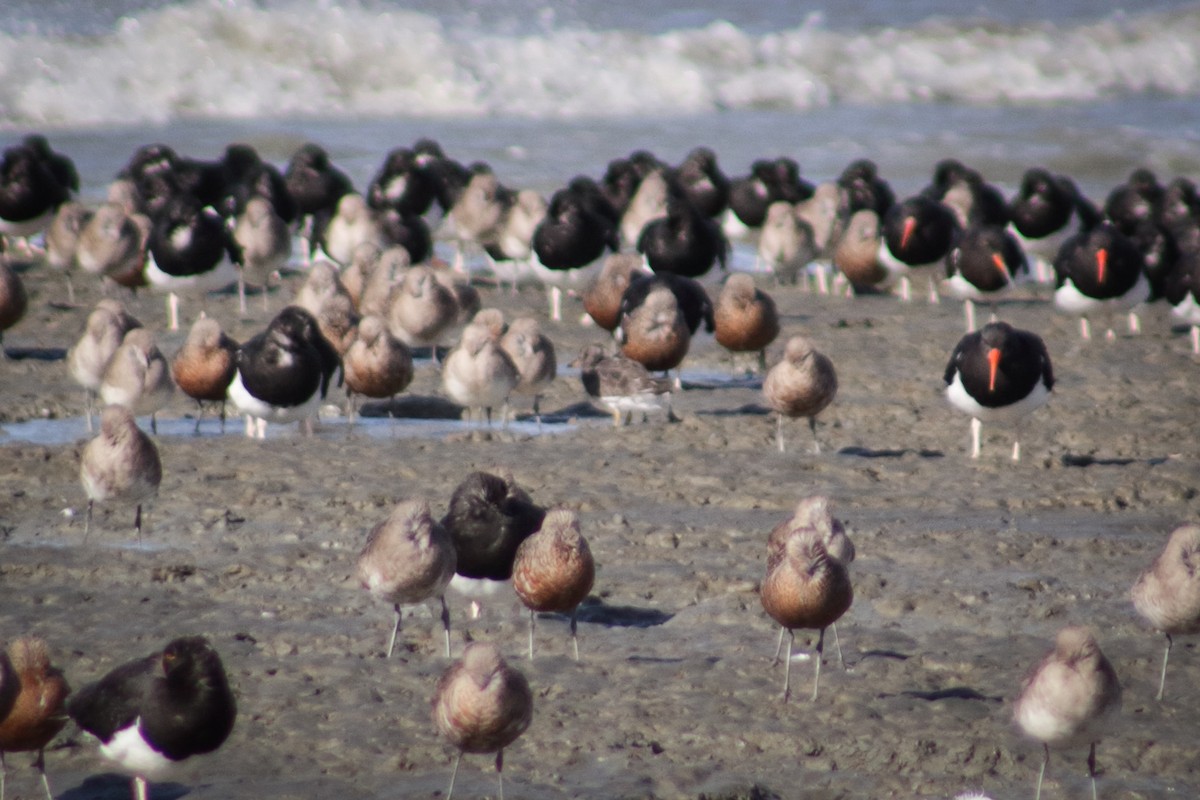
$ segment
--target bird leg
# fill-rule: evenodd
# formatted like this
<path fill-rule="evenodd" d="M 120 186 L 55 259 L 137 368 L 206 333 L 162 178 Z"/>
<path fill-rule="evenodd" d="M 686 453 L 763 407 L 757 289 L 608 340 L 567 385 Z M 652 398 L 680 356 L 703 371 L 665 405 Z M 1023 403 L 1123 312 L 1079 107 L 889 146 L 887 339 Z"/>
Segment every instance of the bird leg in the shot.
<path fill-rule="evenodd" d="M 142 504 L 138 503 L 136 507 L 135 516 L 135 528 L 139 544 L 142 542 Z"/>
<path fill-rule="evenodd" d="M 1200 326 L 1194 324 L 1190 329 L 1190 334 L 1189 334 L 1192 346 L 1192 351 L 1194 355 L 1200 355 Z"/>
<path fill-rule="evenodd" d="M 574 660 L 578 662 L 580 657 L 577 633 L 577 617 L 578 605 L 572 611 L 570 622 L 570 629 L 573 646 Z"/>
<path fill-rule="evenodd" d="M 974 332 L 976 323 L 974 303 L 969 299 L 964 300 L 964 307 L 966 327 L 966 333 Z"/>
<path fill-rule="evenodd" d="M 785 681 L 783 697 L 783 701 L 786 705 L 790 697 L 790 667 L 794 642 L 794 631 L 788 629 L 789 638 L 785 663 Z"/>
<path fill-rule="evenodd" d="M 169 324 L 169 328 L 172 332 L 178 330 L 179 325 L 178 321 L 179 301 L 178 295 L 174 292 L 169 291 L 167 301 Z"/>
<path fill-rule="evenodd" d="M 975 459 L 979 458 L 981 447 L 981 432 L 982 424 L 979 419 L 973 417 L 971 421 L 971 431 L 972 443 L 971 458 Z"/>
<path fill-rule="evenodd" d="M 533 609 L 530 609 L 529 614 L 528 643 L 528 650 L 529 658 L 532 662 L 534 658 L 534 643 L 535 621 L 535 613 Z"/>
<path fill-rule="evenodd" d="M 240 315 L 244 317 L 247 312 L 244 274 L 243 270 L 238 270 L 238 276 L 237 283 L 238 289 L 239 309 Z"/>
<path fill-rule="evenodd" d="M 452 772 L 449 786 L 447 791 L 446 800 L 451 800 L 455 781 L 457 773 L 462 757 L 462 751 L 460 750 L 457 755 Z"/>
<path fill-rule="evenodd" d="M 149 800 L 149 794 L 147 781 L 142 776 L 135 776 L 133 779 L 133 788 L 134 800 Z"/>
<path fill-rule="evenodd" d="M 814 684 L 813 694 L 811 699 L 815 702 L 817 700 L 819 687 L 819 681 L 823 651 L 823 645 L 825 628 L 821 628 L 819 634 L 816 649 Z"/>
<path fill-rule="evenodd" d="M 813 437 L 813 454 L 820 454 L 821 451 L 819 441 L 817 437 L 815 417 L 810 416 L 808 419 L 809 426 Z"/>
<path fill-rule="evenodd" d="M 1081 317 L 1080 322 L 1081 338 L 1085 340 L 1090 340 L 1091 338 L 1090 325 L 1086 317 Z"/>
<path fill-rule="evenodd" d="M 832 623 L 831 626 L 835 641 L 835 649 L 836 647 L 840 667 L 845 671 L 846 667 L 840 645 L 840 639 L 837 632 L 836 623 Z"/>
<path fill-rule="evenodd" d="M 198 410 L 197 412 L 193 435 L 198 436 L 200 433 L 200 426 L 204 411 L 204 406 L 202 401 L 197 401 Z"/>
<path fill-rule="evenodd" d="M 85 533 L 82 541 L 86 544 L 89 535 L 92 522 L 94 503 L 93 499 L 89 498 L 87 506 L 85 522 Z"/>
<path fill-rule="evenodd" d="M 785 449 L 783 433 L 783 414 L 780 412 L 777 416 L 777 431 L 776 440 L 778 449 L 780 453 L 784 453 Z"/>
<path fill-rule="evenodd" d="M 1164 655 L 1160 679 L 1160 685 L 1156 699 L 1161 702 L 1164 696 L 1165 680 L 1167 665 L 1173 642 L 1172 638 L 1170 634 L 1165 634 L 1167 642 L 1166 649 Z"/>
<path fill-rule="evenodd" d="M 1038 777 L 1035 794 L 1035 800 L 1040 800 L 1040 796 L 1044 774 L 1050 758 L 1049 744 L 1043 743 L 1044 753 L 1044 758 Z"/>
<path fill-rule="evenodd" d="M 444 629 L 446 652 L 447 658 L 451 655 L 450 612 L 445 600 L 445 596 L 443 595 L 439 598 L 441 603 L 442 609 L 441 619 L 443 624 Z"/>
<path fill-rule="evenodd" d="M 38 770 L 48 800 L 54 800 L 53 794 L 48 779 L 45 769 L 44 752 L 44 748 L 39 748 L 37 757 L 34 763 L 34 767 Z M 0 800 L 3 798 L 2 774 L 3 774 L 2 764 L 0 764 Z"/>
<path fill-rule="evenodd" d="M 503 800 L 503 776 L 502 772 L 503 760 L 503 750 L 502 748 L 497 752 L 496 763 L 496 768 L 498 776 L 498 800 Z"/>
<path fill-rule="evenodd" d="M 1096 764 L 1095 753 L 1096 745 L 1093 741 L 1090 746 L 1088 760 L 1087 760 L 1089 776 L 1091 780 L 1092 800 L 1097 800 L 1096 777 Z"/>
<path fill-rule="evenodd" d="M 400 604 L 394 604 L 395 619 L 393 629 L 390 636 L 385 658 L 390 658 L 392 655 L 396 638 L 401 628 L 402 620 L 402 610 Z"/>
<path fill-rule="evenodd" d="M 777 643 L 777 647 L 774 655 L 772 659 L 771 666 L 773 667 L 778 664 L 780 654 L 782 651 L 785 630 L 787 629 L 781 626 Z"/>

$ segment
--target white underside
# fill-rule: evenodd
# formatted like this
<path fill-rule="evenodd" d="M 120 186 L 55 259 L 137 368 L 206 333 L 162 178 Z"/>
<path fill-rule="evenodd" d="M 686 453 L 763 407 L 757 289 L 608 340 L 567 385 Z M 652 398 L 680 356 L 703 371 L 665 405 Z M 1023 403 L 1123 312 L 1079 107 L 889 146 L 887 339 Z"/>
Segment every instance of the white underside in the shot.
<path fill-rule="evenodd" d="M 469 578 L 456 573 L 447 585 L 450 590 L 460 595 L 471 598 L 486 599 L 495 596 L 511 586 L 511 581 L 501 581 L 484 578 Z"/>
<path fill-rule="evenodd" d="M 157 265 L 152 253 L 148 251 L 144 273 L 146 278 L 153 287 L 163 291 L 201 293 L 221 289 L 236 282 L 238 278 L 236 267 L 227 257 L 223 257 L 212 269 L 195 275 L 183 276 L 175 276 L 162 271 Z"/>
<path fill-rule="evenodd" d="M 102 755 L 128 773 L 145 778 L 161 777 L 174 763 L 152 748 L 142 737 L 139 730 L 140 718 L 131 726 L 118 731 L 108 743 L 102 744 L 99 749 Z"/>
<path fill-rule="evenodd" d="M 663 395 L 648 393 L 639 395 L 621 396 L 600 396 L 600 402 L 611 410 L 624 412 L 639 411 L 647 412 L 660 410 L 663 405 Z"/>
<path fill-rule="evenodd" d="M 312 397 L 300 405 L 292 407 L 277 407 L 255 397 L 245 388 L 238 370 L 227 392 L 228 399 L 235 405 L 242 414 L 273 423 L 296 422 L 316 414 L 320 405 L 320 391 L 314 391 Z"/>
<path fill-rule="evenodd" d="M 956 408 L 983 422 L 1000 422 L 1018 419 L 1030 413 L 1046 403 L 1050 394 L 1044 382 L 1039 380 L 1028 396 L 1012 404 L 997 408 L 983 406 L 968 393 L 961 382 L 961 375 L 956 373 L 953 381 L 946 389 L 947 400 Z"/>
<path fill-rule="evenodd" d="M 1130 309 L 1148 299 L 1150 292 L 1150 286 L 1144 274 L 1141 274 L 1133 287 L 1122 296 L 1103 300 L 1085 296 L 1069 279 L 1054 293 L 1054 301 L 1056 308 L 1067 313 L 1086 314 L 1101 310 L 1117 311 Z"/>
<path fill-rule="evenodd" d="M 56 209 L 51 209 L 42 215 L 31 219 L 17 222 L 0 218 L 0 234 L 23 238 L 31 237 L 45 230 L 50 224 L 57 212 Z"/>
<path fill-rule="evenodd" d="M 1182 301 L 1172 308 L 1172 315 L 1192 325 L 1200 325 L 1200 305 L 1193 294 L 1189 292 Z"/>
<path fill-rule="evenodd" d="M 578 287 L 586 285 L 601 269 L 605 260 L 604 255 L 590 263 L 577 269 L 565 270 L 554 270 L 544 266 L 534 252 L 529 262 L 529 267 L 533 275 L 541 282 L 552 286 L 567 287 Z"/>
<path fill-rule="evenodd" d="M 985 303 L 993 302 L 1011 292 L 1015 285 L 1010 281 L 999 289 L 991 292 L 984 292 L 964 278 L 961 274 L 957 273 L 951 277 L 942 281 L 941 286 L 948 294 L 957 299 Z"/>

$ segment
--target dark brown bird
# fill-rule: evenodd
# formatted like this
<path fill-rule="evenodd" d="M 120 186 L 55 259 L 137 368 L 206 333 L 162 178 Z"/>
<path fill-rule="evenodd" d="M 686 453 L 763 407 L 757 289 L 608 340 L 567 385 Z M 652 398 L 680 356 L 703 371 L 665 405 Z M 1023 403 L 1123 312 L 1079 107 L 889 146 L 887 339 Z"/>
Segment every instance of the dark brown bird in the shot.
<path fill-rule="evenodd" d="M 33 765 L 39 772 L 48 799 L 54 799 L 45 771 L 44 748 L 62 729 L 68 720 L 63 705 L 71 690 L 61 671 L 51 665 L 47 643 L 37 637 L 23 637 L 13 641 L 8 648 L 7 655 L 19 684 L 19 691 L 8 715 L 0 714 L 0 799 L 4 796 L 5 753 L 37 751 L 37 756 Z"/>
<path fill-rule="evenodd" d="M 771 368 L 763 383 L 762 392 L 770 408 L 777 413 L 777 444 L 780 452 L 784 452 L 783 417 L 807 417 L 813 435 L 814 453 L 820 453 L 820 446 L 816 436 L 815 418 L 836 396 L 838 386 L 836 372 L 830 359 L 815 349 L 805 337 L 793 336 L 787 343 L 783 359 Z"/>
<path fill-rule="evenodd" d="M 760 595 L 763 606 L 769 615 L 790 632 L 785 670 L 784 703 L 790 698 L 790 666 L 796 628 L 819 630 L 816 648 L 813 701 L 817 700 L 825 628 L 837 621 L 851 605 L 853 598 L 852 586 L 845 565 L 830 556 L 818 530 L 804 527 L 790 535 L 781 549 L 768 553 L 767 568 Z"/>
<path fill-rule="evenodd" d="M 200 410 L 196 418 L 195 433 L 199 432 L 205 403 L 219 404 L 222 433 L 225 427 L 227 390 L 236 372 L 236 354 L 239 344 L 226 336 L 217 320 L 206 317 L 203 313 L 192 326 L 185 342 L 172 361 L 171 370 L 175 382 L 184 393 L 196 400 Z"/>
<path fill-rule="evenodd" d="M 497 753 L 495 762 L 499 781 L 499 798 L 503 799 L 503 751 L 525 731 L 532 720 L 533 698 L 528 682 L 521 672 L 507 664 L 494 644 L 475 642 L 466 647 L 461 660 L 452 665 L 439 680 L 432 704 L 432 718 L 438 730 L 458 751 L 446 798 L 451 799 L 459 764 L 463 753 Z"/>
<path fill-rule="evenodd" d="M 715 340 L 733 354 L 748 352 L 758 352 L 760 370 L 766 370 L 766 349 L 778 336 L 780 328 L 776 304 L 770 296 L 755 286 L 753 277 L 745 273 L 735 273 L 729 277 L 718 298 L 714 313 Z"/>
<path fill-rule="evenodd" d="M 1157 699 L 1161 701 L 1163 697 L 1167 664 L 1175 635 L 1192 635 L 1200 633 L 1200 525 L 1186 525 L 1176 529 L 1170 536 L 1163 550 L 1151 566 L 1140 575 L 1132 589 L 1131 598 L 1135 608 L 1153 627 L 1165 635 L 1167 644 L 1164 656 Z"/>
<path fill-rule="evenodd" d="M 530 612 L 529 637 L 529 658 L 533 660 L 535 617 L 538 612 L 570 613 L 570 628 L 575 660 L 579 659 L 577 632 L 577 612 L 579 604 L 586 598 L 594 583 L 595 565 L 588 543 L 580 531 L 578 515 L 567 509 L 555 509 L 548 512 L 540 529 L 518 547 L 513 568 L 513 586 L 518 596 Z"/>
<path fill-rule="evenodd" d="M 11 268 L 2 255 L 0 255 L 0 359 L 4 358 L 5 354 L 2 345 L 4 332 L 18 323 L 23 317 L 26 311 L 28 303 L 28 297 L 22 281 L 15 271 Z"/>
<path fill-rule="evenodd" d="M 1102 652 L 1092 632 L 1082 627 L 1074 626 L 1062 629 L 1057 635 L 1055 647 L 1027 677 L 1014 705 L 1014 720 L 1023 733 L 1043 743 L 1044 758 L 1038 778 L 1035 800 L 1039 800 L 1042 782 L 1052 746 L 1061 747 L 1089 744 L 1088 768 L 1092 783 L 1092 797 L 1096 798 L 1095 769 L 1095 748 L 1110 717 L 1119 711 L 1122 691 L 1115 670 Z"/>

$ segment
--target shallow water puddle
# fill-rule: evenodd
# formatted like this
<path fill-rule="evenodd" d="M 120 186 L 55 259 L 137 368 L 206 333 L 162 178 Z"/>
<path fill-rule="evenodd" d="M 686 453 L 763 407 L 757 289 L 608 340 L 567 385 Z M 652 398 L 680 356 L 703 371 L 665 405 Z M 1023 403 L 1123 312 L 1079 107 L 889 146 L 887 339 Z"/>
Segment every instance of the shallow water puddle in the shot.
<path fill-rule="evenodd" d="M 321 419 L 314 430 L 318 438 L 354 435 L 363 435 L 378 439 L 399 438 L 420 438 L 435 439 L 478 432 L 488 432 L 524 437 L 559 435 L 574 432 L 585 420 L 563 421 L 544 417 L 540 424 L 533 420 L 517 420 L 504 425 L 472 422 L 450 419 L 429 419 L 373 417 L 358 417 L 351 428 L 345 417 Z M 89 433 L 84 417 L 61 419 L 32 420 L 0 425 L 0 445 L 24 443 L 48 446 L 70 444 L 91 438 L 96 431 Z M 198 433 L 193 418 L 161 419 L 157 422 L 159 438 L 212 438 L 224 436 L 241 437 L 245 434 L 243 419 L 230 417 L 223 432 L 216 418 L 204 418 Z M 267 425 L 266 439 L 274 439 L 302 436 L 298 422 Z M 138 419 L 139 427 L 149 433 L 149 418 Z"/>

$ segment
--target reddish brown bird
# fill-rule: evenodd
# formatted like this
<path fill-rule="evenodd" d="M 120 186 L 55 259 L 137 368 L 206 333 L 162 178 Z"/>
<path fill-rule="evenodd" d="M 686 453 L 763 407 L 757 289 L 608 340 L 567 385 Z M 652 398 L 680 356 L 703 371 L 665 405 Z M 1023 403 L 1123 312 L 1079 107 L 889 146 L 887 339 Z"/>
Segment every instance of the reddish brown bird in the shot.
<path fill-rule="evenodd" d="M 467 646 L 460 661 L 452 665 L 440 678 L 432 704 L 432 718 L 439 732 L 457 748 L 458 752 L 446 797 L 450 800 L 462 753 L 497 753 L 495 762 L 499 781 L 499 798 L 503 799 L 503 751 L 527 729 L 532 719 L 533 697 L 528 682 L 522 673 L 507 664 L 494 644 L 475 642 Z"/>
<path fill-rule="evenodd" d="M 636 253 L 617 253 L 607 256 L 600 272 L 583 293 L 582 298 L 585 311 L 600 328 L 610 332 L 615 331 L 620 322 L 621 301 L 625 291 L 635 276 L 649 273 L 643 255 Z"/>
<path fill-rule="evenodd" d="M 380 316 L 368 315 L 359 321 L 354 337 L 343 356 L 349 420 L 353 424 L 356 394 L 377 399 L 392 398 L 405 389 L 411 383 L 414 373 L 411 351 L 405 344 L 391 334 L 386 323 Z"/>
<path fill-rule="evenodd" d="M 235 359 L 238 343 L 227 337 L 215 319 L 207 318 L 203 313 L 192 326 L 185 342 L 172 361 L 171 370 L 175 382 L 184 393 L 196 400 L 200 408 L 194 431 L 198 433 L 205 403 L 219 404 L 222 433 L 224 431 L 226 415 L 226 394 L 236 372 Z"/>
<path fill-rule="evenodd" d="M 816 648 L 814 685 L 812 699 L 817 699 L 825 628 L 837 621 L 851 605 L 853 598 L 852 587 L 846 567 L 829 555 L 819 531 L 813 528 L 802 528 L 788 537 L 782 549 L 768 553 L 767 568 L 760 595 L 763 606 L 769 615 L 790 632 L 785 670 L 784 703 L 790 698 L 790 666 L 796 628 L 819 630 Z"/>
<path fill-rule="evenodd" d="M 2 344 L 4 331 L 16 325 L 22 318 L 26 311 L 28 303 L 28 297 L 22 281 L 15 271 L 8 264 L 0 253 L 0 344 Z M 1 345 L 0 346 L 0 360 L 6 356 Z"/>
<path fill-rule="evenodd" d="M 39 772 L 48 799 L 54 799 L 45 771 L 44 748 L 62 729 L 68 720 L 63 705 L 71 690 L 61 671 L 51 665 L 47 643 L 37 637 L 23 637 L 12 642 L 6 653 L 20 686 L 15 701 L 7 715 L 0 714 L 0 799 L 4 794 L 5 772 L 4 753 L 37 751 L 34 766 Z"/>
<path fill-rule="evenodd" d="M 521 543 L 517 550 L 513 570 L 513 586 L 518 596 L 530 612 L 529 635 L 529 658 L 533 660 L 535 617 L 538 612 L 570 613 L 570 628 L 575 660 L 579 659 L 577 632 L 577 612 L 579 604 L 586 598 L 594 583 L 595 565 L 588 543 L 581 533 L 577 513 L 567 509 L 554 509 L 547 514 L 539 530 Z"/>
<path fill-rule="evenodd" d="M 730 276 L 720 294 L 714 312 L 715 340 L 734 355 L 745 352 L 758 353 L 759 370 L 766 371 L 766 349 L 778 336 L 780 328 L 776 304 L 770 296 L 756 287 L 752 276 L 745 273 L 735 273 Z"/>
<path fill-rule="evenodd" d="M 687 354 L 690 345 L 691 333 L 677 298 L 670 288 L 664 285 L 653 288 L 641 304 L 627 311 L 621 320 L 620 325 L 623 342 L 622 351 L 625 356 L 641 364 L 648 370 L 654 372 L 676 369 Z"/>

